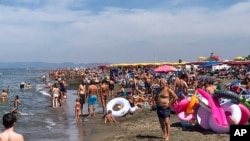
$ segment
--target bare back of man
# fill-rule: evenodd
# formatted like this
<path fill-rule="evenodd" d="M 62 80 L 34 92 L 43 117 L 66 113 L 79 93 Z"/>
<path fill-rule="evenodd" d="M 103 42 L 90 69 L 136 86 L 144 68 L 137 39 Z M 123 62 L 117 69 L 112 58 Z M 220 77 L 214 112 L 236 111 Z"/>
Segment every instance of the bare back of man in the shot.
<path fill-rule="evenodd" d="M 10 129 L 6 130 L 4 132 L 0 133 L 0 135 L 1 141 L 24 141 L 23 135 L 17 133 Z M 9 131 L 10 130 L 12 131 Z"/>
<path fill-rule="evenodd" d="M 181 78 L 175 78 L 177 79 L 175 83 L 174 84 L 174 88 L 175 92 L 179 97 L 184 98 L 186 94 L 187 96 L 188 92 L 188 86 L 186 82 L 186 81 Z"/>
<path fill-rule="evenodd" d="M 95 112 L 96 108 L 95 106 L 97 103 L 98 95 L 97 97 L 98 91 L 98 87 L 93 83 L 96 83 L 92 80 L 90 85 L 88 87 L 88 112 L 90 116 L 91 114 L 91 108 L 92 110 L 92 115 L 95 116 Z"/>

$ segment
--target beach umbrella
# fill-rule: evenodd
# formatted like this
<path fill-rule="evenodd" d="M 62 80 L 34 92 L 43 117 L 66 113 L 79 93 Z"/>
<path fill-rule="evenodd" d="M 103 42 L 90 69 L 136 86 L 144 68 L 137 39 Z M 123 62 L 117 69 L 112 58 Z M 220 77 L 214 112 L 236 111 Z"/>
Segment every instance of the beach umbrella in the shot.
<path fill-rule="evenodd" d="M 236 60 L 244 60 L 245 58 L 241 56 L 239 56 L 234 59 Z"/>
<path fill-rule="evenodd" d="M 207 58 L 203 56 L 199 56 L 198 59 L 200 61 L 205 61 Z"/>
<path fill-rule="evenodd" d="M 221 63 L 222 62 L 212 61 L 207 61 L 209 62 L 205 62 L 200 65 L 200 67 L 210 67 L 216 65 L 220 65 Z"/>
<path fill-rule="evenodd" d="M 98 68 L 105 69 L 105 68 L 109 68 L 109 66 L 104 64 L 102 64 L 98 66 Z"/>
<path fill-rule="evenodd" d="M 186 62 L 172 62 L 171 65 L 176 66 L 182 65 L 186 65 L 188 63 Z"/>
<path fill-rule="evenodd" d="M 160 66 L 155 69 L 154 68 L 154 72 L 174 72 L 178 70 L 174 67 L 169 65 L 162 65 L 164 66 Z"/>

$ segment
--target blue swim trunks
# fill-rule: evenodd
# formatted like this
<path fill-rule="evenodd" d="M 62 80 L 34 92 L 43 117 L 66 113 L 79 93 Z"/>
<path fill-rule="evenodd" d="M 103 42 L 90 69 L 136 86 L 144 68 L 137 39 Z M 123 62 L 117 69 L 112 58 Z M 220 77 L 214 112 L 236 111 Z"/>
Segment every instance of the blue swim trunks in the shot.
<path fill-rule="evenodd" d="M 184 94 L 183 92 L 178 92 L 177 95 L 179 98 L 182 98 Z"/>
<path fill-rule="evenodd" d="M 93 105 L 97 104 L 97 96 L 95 95 L 90 95 L 88 99 L 88 103 L 89 105 Z"/>

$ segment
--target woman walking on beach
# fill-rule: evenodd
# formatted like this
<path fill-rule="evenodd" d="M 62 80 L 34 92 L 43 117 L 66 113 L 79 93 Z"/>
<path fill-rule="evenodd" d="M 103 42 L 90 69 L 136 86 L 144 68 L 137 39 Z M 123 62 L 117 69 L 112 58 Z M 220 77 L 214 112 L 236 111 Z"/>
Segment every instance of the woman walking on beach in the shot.
<path fill-rule="evenodd" d="M 171 88 L 167 86 L 167 82 L 165 79 L 161 79 L 160 83 L 161 87 L 159 92 L 155 97 L 156 104 L 157 108 L 157 113 L 160 125 L 163 132 L 163 138 L 165 138 L 165 140 L 169 140 L 170 132 L 170 116 L 171 112 L 170 107 L 172 104 L 178 100 L 178 96 L 176 94 Z M 170 100 L 170 97 L 174 97 L 172 98 Z"/>

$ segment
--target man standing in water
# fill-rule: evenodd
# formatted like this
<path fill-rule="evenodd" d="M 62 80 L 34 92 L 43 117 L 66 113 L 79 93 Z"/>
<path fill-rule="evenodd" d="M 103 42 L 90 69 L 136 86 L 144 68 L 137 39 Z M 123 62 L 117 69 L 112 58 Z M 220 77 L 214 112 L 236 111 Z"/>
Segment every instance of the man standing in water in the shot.
<path fill-rule="evenodd" d="M 167 82 L 165 79 L 161 79 L 160 81 L 160 85 L 161 87 L 158 94 L 155 96 L 155 100 L 157 108 L 157 113 L 160 125 L 163 132 L 163 138 L 165 138 L 165 140 L 169 140 L 170 132 L 170 116 L 171 112 L 170 107 L 172 104 L 178 100 L 178 96 L 175 93 L 171 88 L 167 86 Z"/>
<path fill-rule="evenodd" d="M 18 108 L 21 103 L 19 99 L 19 97 L 17 94 L 15 97 L 14 103 L 14 107 L 11 111 L 11 113 L 19 113 L 20 114 L 20 112 L 18 110 Z"/>
<path fill-rule="evenodd" d="M 77 92 L 78 96 L 80 99 L 80 105 L 81 103 L 80 110 L 80 111 L 81 116 L 84 112 L 83 111 L 83 107 L 85 103 L 86 97 L 86 86 L 84 81 L 82 81 L 82 82 L 79 86 Z"/>
<path fill-rule="evenodd" d="M 15 115 L 11 113 L 8 113 L 4 115 L 2 121 L 3 119 L 3 124 L 5 128 L 5 130 L 4 131 L 0 133 L 0 140 L 3 141 L 24 141 L 24 139 L 23 135 L 18 133 L 14 132 L 14 126 L 17 120 L 16 116 Z"/>
<path fill-rule="evenodd" d="M 95 83 L 95 81 L 96 80 L 92 79 L 90 85 L 89 84 L 87 92 L 88 102 L 88 112 L 90 117 L 91 115 L 95 116 L 95 113 L 97 101 L 98 97 L 97 99 L 98 92 L 98 88 Z M 92 112 L 94 113 L 91 113 L 91 109 L 92 107 Z"/>

